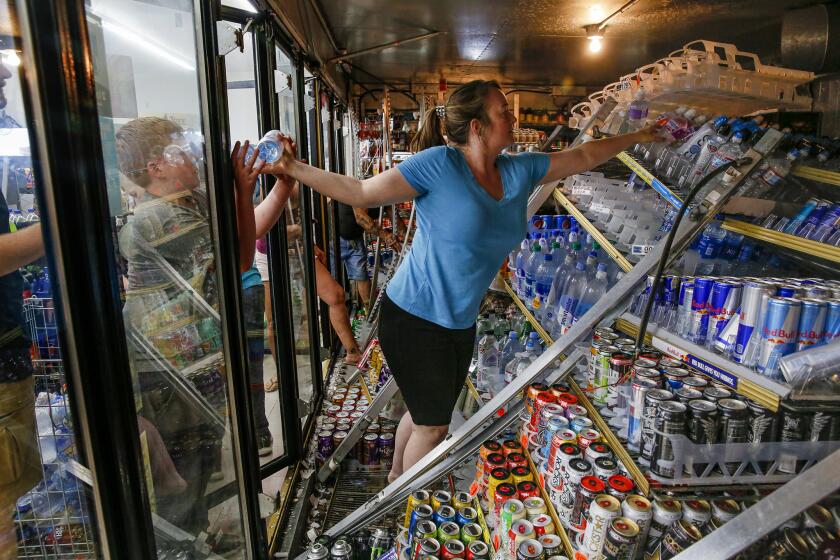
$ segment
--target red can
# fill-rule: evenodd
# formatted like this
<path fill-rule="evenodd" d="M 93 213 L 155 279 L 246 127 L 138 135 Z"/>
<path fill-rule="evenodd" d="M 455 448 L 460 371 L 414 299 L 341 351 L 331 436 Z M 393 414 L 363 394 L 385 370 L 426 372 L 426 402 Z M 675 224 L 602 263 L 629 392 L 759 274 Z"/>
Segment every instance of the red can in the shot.
<path fill-rule="evenodd" d="M 327 408 L 327 415 L 332 418 L 336 417 L 337 413 L 341 412 L 341 406 L 337 405 L 333 405 Z"/>
<path fill-rule="evenodd" d="M 523 501 L 531 497 L 540 497 L 540 492 L 539 488 L 535 482 L 531 481 L 522 481 L 516 485 L 517 494 L 519 499 Z"/>
<path fill-rule="evenodd" d="M 591 444 L 595 442 L 600 438 L 600 434 L 598 431 L 590 429 L 583 429 L 578 435 L 578 444 L 581 449 L 585 451 Z"/>
<path fill-rule="evenodd" d="M 580 487 L 575 500 L 573 515 L 573 521 L 579 521 L 579 524 L 573 523 L 574 530 L 584 530 L 589 516 L 589 511 L 591 504 L 598 495 L 604 493 L 606 486 L 605 482 L 592 475 L 588 475 L 581 480 Z"/>
<path fill-rule="evenodd" d="M 545 392 L 549 390 L 549 387 L 543 383 L 537 383 L 531 384 L 528 388 L 526 393 L 525 406 L 529 413 L 533 413 L 533 405 L 539 393 Z"/>
<path fill-rule="evenodd" d="M 510 454 L 515 453 L 522 453 L 523 451 L 521 444 L 515 439 L 505 440 L 502 444 L 502 452 L 505 456 L 509 458 Z"/>
<path fill-rule="evenodd" d="M 525 467 L 529 466 L 527 459 L 523 453 L 517 452 L 511 452 L 507 457 L 507 465 L 509 469 L 513 469 L 517 467 Z"/>
<path fill-rule="evenodd" d="M 487 477 L 494 469 L 506 467 L 507 464 L 504 456 L 500 453 L 492 453 L 488 454 L 484 464 L 483 476 L 486 480 Z"/>
<path fill-rule="evenodd" d="M 607 483 L 607 493 L 622 501 L 634 491 L 635 485 L 631 479 L 622 475 L 616 474 L 609 477 Z"/>
<path fill-rule="evenodd" d="M 640 353 L 638 357 L 654 361 L 658 364 L 662 357 L 662 353 L 658 351 L 654 350 L 645 350 Z"/>
<path fill-rule="evenodd" d="M 529 424 L 531 431 L 536 431 L 538 427 L 539 419 L 542 407 L 547 404 L 557 402 L 557 398 L 548 391 L 545 391 L 538 394 L 536 398 L 531 412 L 530 425 Z"/>
<path fill-rule="evenodd" d="M 465 558 L 465 546 L 459 539 L 450 539 L 443 543 L 441 550 L 441 558 L 444 560 L 453 560 L 457 558 Z"/>
<path fill-rule="evenodd" d="M 554 396 L 559 398 L 561 394 L 569 394 L 571 391 L 569 387 L 560 383 L 552 384 L 549 390 Z"/>
<path fill-rule="evenodd" d="M 547 514 L 540 514 L 533 518 L 531 521 L 534 527 L 534 531 L 538 537 L 548 534 L 555 534 L 555 527 L 551 517 Z"/>
<path fill-rule="evenodd" d="M 574 395 L 570 393 L 566 392 L 567 393 L 561 393 L 557 398 L 557 402 L 565 411 L 569 406 L 578 404 L 578 398 Z"/>
<path fill-rule="evenodd" d="M 513 483 L 503 482 L 496 487 L 493 500 L 494 511 L 497 517 L 500 514 L 503 504 L 509 500 L 516 498 L 517 494 L 516 488 Z"/>

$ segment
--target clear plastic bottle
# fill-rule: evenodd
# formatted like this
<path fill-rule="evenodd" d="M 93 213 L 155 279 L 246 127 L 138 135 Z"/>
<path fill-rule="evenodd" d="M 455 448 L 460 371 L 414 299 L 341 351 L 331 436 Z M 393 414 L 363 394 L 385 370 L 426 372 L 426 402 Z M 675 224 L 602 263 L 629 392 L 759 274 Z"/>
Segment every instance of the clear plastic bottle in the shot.
<path fill-rule="evenodd" d="M 505 384 L 511 383 L 516 376 L 519 363 L 529 354 L 523 351 L 514 354 L 514 356 L 505 366 L 503 378 Z"/>
<path fill-rule="evenodd" d="M 514 358 L 516 354 L 523 351 L 524 347 L 520 340 L 518 332 L 511 330 L 501 347 L 499 362 L 500 368 L 504 371 L 510 361 Z"/>
<path fill-rule="evenodd" d="M 634 132 L 644 127 L 649 111 L 649 104 L 645 97 L 644 90 L 639 89 L 634 97 L 633 101 L 629 104 L 625 121 L 619 129 L 620 134 Z"/>
<path fill-rule="evenodd" d="M 280 132 L 276 130 L 271 130 L 264 135 L 258 145 L 259 154 L 259 158 L 267 163 L 273 163 L 279 160 L 283 152 L 283 146 L 279 139 Z"/>
<path fill-rule="evenodd" d="M 483 333 L 478 345 L 478 354 L 476 367 L 479 389 L 483 390 L 487 390 L 490 380 L 499 375 L 499 352 L 496 339 L 491 328 L 486 328 Z"/>
<path fill-rule="evenodd" d="M 522 299 L 530 309 L 532 307 L 531 303 L 536 294 L 535 291 L 536 271 L 542 261 L 541 247 L 539 243 L 534 243 L 532 246 L 532 251 L 529 257 L 525 272 L 525 287 Z"/>
<path fill-rule="evenodd" d="M 521 298 L 524 294 L 525 286 L 525 275 L 528 259 L 530 256 L 530 248 L 527 238 L 521 242 L 519 252 L 516 258 L 516 282 L 514 288 L 515 293 Z"/>
<path fill-rule="evenodd" d="M 538 356 L 542 354 L 543 350 L 541 343 L 541 339 L 539 335 L 536 331 L 531 331 L 526 342 L 525 347 L 525 351 L 531 353 L 535 356 Z"/>
<path fill-rule="evenodd" d="M 577 322 L 580 318 L 606 294 L 607 288 L 607 266 L 604 262 L 597 265 L 597 271 L 593 279 L 588 282 L 573 315 L 573 322 Z"/>
<path fill-rule="evenodd" d="M 539 300 L 540 312 L 538 319 L 542 322 L 552 285 L 555 272 L 557 268 L 555 264 L 552 256 L 549 252 L 548 254 L 543 255 L 543 261 L 538 268 L 535 275 L 535 297 Z"/>
<path fill-rule="evenodd" d="M 586 287 L 587 283 L 585 267 L 583 263 L 578 262 L 575 271 L 571 276 L 565 287 L 559 302 L 558 322 L 560 335 L 565 334 L 573 324 L 575 310 Z"/>

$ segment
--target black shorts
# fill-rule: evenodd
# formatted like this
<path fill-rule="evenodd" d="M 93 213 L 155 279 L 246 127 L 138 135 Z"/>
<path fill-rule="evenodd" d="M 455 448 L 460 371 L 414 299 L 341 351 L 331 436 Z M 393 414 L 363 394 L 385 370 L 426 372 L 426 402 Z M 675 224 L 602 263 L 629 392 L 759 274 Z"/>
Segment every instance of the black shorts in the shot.
<path fill-rule="evenodd" d="M 402 394 L 413 421 L 416 425 L 435 426 L 449 425 L 455 404 L 466 380 L 475 342 L 476 325 L 465 329 L 449 329 L 411 314 L 399 307 L 385 294 L 383 298 L 379 328 L 379 340 L 384 356 Z"/>

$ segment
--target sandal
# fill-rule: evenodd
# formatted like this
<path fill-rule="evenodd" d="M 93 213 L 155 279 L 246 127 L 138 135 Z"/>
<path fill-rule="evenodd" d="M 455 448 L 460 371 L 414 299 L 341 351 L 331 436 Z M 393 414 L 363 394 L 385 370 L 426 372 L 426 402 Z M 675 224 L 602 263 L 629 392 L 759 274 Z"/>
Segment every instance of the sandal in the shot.
<path fill-rule="evenodd" d="M 266 385 L 265 383 L 264 390 L 266 392 L 273 392 L 277 390 L 278 388 L 278 382 L 276 377 L 270 380 Z"/>

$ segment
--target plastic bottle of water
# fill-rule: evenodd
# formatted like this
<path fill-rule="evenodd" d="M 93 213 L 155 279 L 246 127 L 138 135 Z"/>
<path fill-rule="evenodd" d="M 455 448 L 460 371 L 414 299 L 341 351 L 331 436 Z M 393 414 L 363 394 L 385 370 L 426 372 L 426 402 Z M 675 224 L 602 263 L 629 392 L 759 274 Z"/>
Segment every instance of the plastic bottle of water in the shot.
<path fill-rule="evenodd" d="M 578 320 L 593 306 L 604 296 L 607 290 L 607 266 L 604 262 L 597 265 L 597 271 L 593 279 L 588 282 L 573 315 L 573 323 Z"/>
<path fill-rule="evenodd" d="M 24 219 L 25 222 L 30 223 L 39 222 L 39 216 L 35 213 L 35 209 L 33 208 L 28 208 L 27 213 Z"/>
<path fill-rule="evenodd" d="M 557 266 L 562 263 L 562 261 L 565 255 L 565 250 L 563 244 L 560 240 L 562 240 L 562 237 L 558 237 L 551 243 L 551 253 L 555 266 Z"/>
<path fill-rule="evenodd" d="M 536 318 L 541 322 L 544 320 L 544 315 L 552 285 L 556 267 L 552 255 L 550 253 L 543 255 L 543 261 L 538 268 L 535 275 L 535 297 L 539 300 L 540 316 Z"/>
<path fill-rule="evenodd" d="M 521 354 L 520 358 L 517 363 L 513 378 L 515 378 L 522 374 L 533 362 L 537 356 L 532 349 L 531 351 L 527 350 Z"/>
<path fill-rule="evenodd" d="M 523 240 L 520 245 L 520 249 L 516 258 L 515 270 L 516 278 L 514 289 L 515 293 L 521 298 L 524 294 L 525 286 L 525 275 L 528 259 L 530 256 L 530 248 L 527 240 Z"/>
<path fill-rule="evenodd" d="M 532 308 L 532 302 L 535 295 L 535 288 L 536 272 L 541 262 L 542 256 L 540 243 L 534 243 L 532 246 L 532 251 L 525 270 L 525 286 L 524 293 L 522 298 L 526 303 L 529 308 Z"/>
<path fill-rule="evenodd" d="M 259 158 L 267 163 L 273 163 L 279 160 L 283 152 L 283 146 L 279 139 L 280 132 L 276 130 L 272 130 L 267 132 L 258 144 Z"/>
<path fill-rule="evenodd" d="M 560 336 L 565 334 L 573 324 L 575 310 L 586 287 L 587 283 L 585 267 L 583 263 L 578 262 L 575 271 L 572 275 L 567 283 L 559 302 L 558 320 Z"/>
<path fill-rule="evenodd" d="M 558 331 L 557 314 L 560 296 L 567 279 L 575 269 L 576 263 L 576 255 L 572 252 L 568 252 L 559 267 L 555 270 L 550 291 L 543 310 L 543 324 L 547 326 L 550 333 L 554 338 Z"/>
<path fill-rule="evenodd" d="M 476 368 L 478 385 L 482 390 L 486 390 L 489 385 L 489 381 L 499 374 L 499 351 L 496 344 L 496 339 L 491 328 L 486 328 L 478 345 L 478 354 Z"/>
<path fill-rule="evenodd" d="M 520 340 L 518 332 L 512 330 L 509 333 L 507 338 L 501 348 L 499 356 L 499 364 L 501 369 L 504 370 L 509 362 L 514 358 L 516 354 L 523 351 L 524 347 Z"/>
<path fill-rule="evenodd" d="M 639 89 L 633 100 L 629 105 L 627 110 L 626 119 L 618 131 L 621 134 L 633 132 L 642 128 L 645 124 L 648 115 L 649 105 L 645 97 L 644 90 Z"/>
<path fill-rule="evenodd" d="M 761 167 L 759 172 L 755 173 L 741 188 L 739 193 L 741 196 L 754 197 L 760 197 L 769 190 L 774 190 L 779 187 L 790 173 L 795 162 L 800 155 L 797 149 L 791 149 L 782 157 L 776 157 L 768 159 Z"/>
<path fill-rule="evenodd" d="M 598 254 L 596 250 L 591 250 L 588 255 L 585 262 L 585 269 L 587 280 L 589 280 L 594 277 L 597 271 L 598 263 Z"/>
<path fill-rule="evenodd" d="M 511 383 L 515 378 L 517 374 L 518 364 L 529 354 L 524 351 L 515 353 L 513 358 L 506 364 L 504 371 L 503 379 L 505 384 Z"/>
<path fill-rule="evenodd" d="M 522 250 L 520 246 L 516 247 L 509 253 L 507 263 L 508 274 L 511 281 L 512 286 L 515 291 L 517 287 L 515 279 L 516 277 L 517 263 Z"/>

